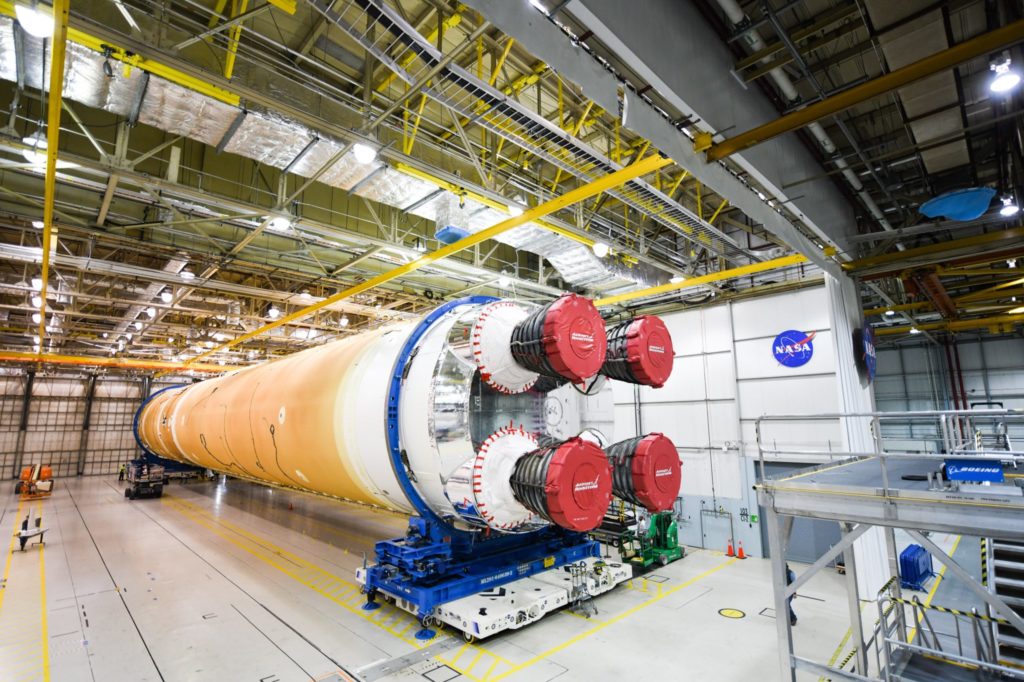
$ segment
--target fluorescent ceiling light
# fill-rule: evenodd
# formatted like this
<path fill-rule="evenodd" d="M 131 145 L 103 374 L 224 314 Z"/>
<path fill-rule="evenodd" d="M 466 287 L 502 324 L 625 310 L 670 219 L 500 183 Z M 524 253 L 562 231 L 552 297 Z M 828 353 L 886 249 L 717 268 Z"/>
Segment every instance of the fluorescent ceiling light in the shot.
<path fill-rule="evenodd" d="M 1014 308 L 1007 311 L 1009 315 L 1010 314 L 1020 314 L 1024 313 L 1024 306 Z"/>
<path fill-rule="evenodd" d="M 608 255 L 610 249 L 607 243 L 597 241 L 592 245 L 592 249 L 595 255 L 599 258 L 603 258 Z"/>
<path fill-rule="evenodd" d="M 920 329 L 919 330 L 916 326 L 910 328 L 909 333 L 914 335 L 922 333 Z"/>
<path fill-rule="evenodd" d="M 1008 195 L 1001 198 L 1002 205 L 999 212 L 1003 217 L 1010 217 L 1016 215 L 1019 211 L 1019 207 L 1011 196 Z"/>
<path fill-rule="evenodd" d="M 292 221 L 289 217 L 283 216 L 275 216 L 270 219 L 267 226 L 270 230 L 277 232 L 285 232 L 291 227 Z"/>
<path fill-rule="evenodd" d="M 894 316 L 896 313 L 896 311 L 892 309 L 887 309 L 884 314 L 888 317 Z"/>
<path fill-rule="evenodd" d="M 687 278 L 682 275 L 676 275 L 669 280 L 671 284 L 678 284 L 684 282 Z"/>
<path fill-rule="evenodd" d="M 357 161 L 361 164 L 368 164 L 374 161 L 377 155 L 377 150 L 373 147 L 369 145 L 361 143 L 355 143 L 352 148 L 353 153 Z"/>
<path fill-rule="evenodd" d="M 995 74 L 989 85 L 989 89 L 994 93 L 1000 94 L 1008 92 L 1016 87 L 1020 82 L 1021 76 L 1010 68 L 1012 62 L 1008 57 L 1000 62 L 991 64 L 990 68 Z"/>
<path fill-rule="evenodd" d="M 41 220 L 33 220 L 31 224 L 33 228 L 39 229 L 43 229 L 45 225 L 43 221 Z"/>
<path fill-rule="evenodd" d="M 522 207 L 519 205 L 511 202 L 508 206 L 508 214 L 512 217 L 516 217 L 520 216 L 524 212 Z"/>
<path fill-rule="evenodd" d="M 186 281 L 190 281 L 195 279 L 195 274 L 187 269 L 183 269 L 179 274 L 182 280 Z"/>
<path fill-rule="evenodd" d="M 20 26 L 30 35 L 36 38 L 49 38 L 53 35 L 55 23 L 51 7 L 32 2 L 31 4 L 15 3 L 15 15 Z"/>

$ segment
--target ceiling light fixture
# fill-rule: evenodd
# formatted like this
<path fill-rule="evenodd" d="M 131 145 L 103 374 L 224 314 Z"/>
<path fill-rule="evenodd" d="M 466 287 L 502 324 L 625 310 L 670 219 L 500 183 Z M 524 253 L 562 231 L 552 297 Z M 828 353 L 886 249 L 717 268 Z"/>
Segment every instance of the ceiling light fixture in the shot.
<path fill-rule="evenodd" d="M 276 232 L 284 232 L 288 231 L 292 224 L 291 218 L 284 216 L 275 216 L 268 219 L 267 228 Z"/>
<path fill-rule="evenodd" d="M 994 93 L 1006 93 L 1013 89 L 1020 83 L 1021 75 L 1011 69 L 1011 60 L 1007 53 L 1004 52 L 1003 58 L 990 64 L 990 69 L 995 74 L 989 84 L 989 89 Z"/>
<path fill-rule="evenodd" d="M 276 320 L 280 316 L 281 312 L 277 307 L 272 305 L 267 312 L 267 316 L 272 320 Z"/>
<path fill-rule="evenodd" d="M 884 313 L 886 317 L 891 317 L 895 315 L 896 311 L 892 309 L 887 309 Z"/>
<path fill-rule="evenodd" d="M 1024 306 L 1020 307 L 1019 307 L 1011 309 L 1006 312 L 1009 314 L 1019 314 L 1024 313 Z"/>
<path fill-rule="evenodd" d="M 592 248 L 595 255 L 599 258 L 603 258 L 608 255 L 610 249 L 609 245 L 603 242 L 598 241 L 593 243 Z"/>
<path fill-rule="evenodd" d="M 40 220 L 33 220 L 31 223 L 33 228 L 38 229 L 43 229 L 45 225 L 44 221 Z"/>
<path fill-rule="evenodd" d="M 1017 267 L 1017 259 L 1013 258 L 1006 260 L 1007 266 L 1012 269 Z"/>
<path fill-rule="evenodd" d="M 32 307 L 38 308 L 42 306 L 42 297 L 39 295 L 34 295 L 31 299 Z"/>
<path fill-rule="evenodd" d="M 33 323 L 38 324 L 39 324 L 41 320 L 41 316 L 40 313 L 36 312 L 37 313 L 33 313 L 32 318 Z"/>
<path fill-rule="evenodd" d="M 168 288 L 163 290 L 160 294 L 160 298 L 163 303 L 168 304 L 172 302 L 174 295 L 172 290 Z"/>
<path fill-rule="evenodd" d="M 151 318 L 151 319 L 156 317 L 156 311 L 155 307 L 149 306 L 151 307 L 147 307 L 145 311 L 149 318 Z"/>
<path fill-rule="evenodd" d="M 372 146 L 362 143 L 355 143 L 352 148 L 353 153 L 357 162 L 364 165 L 373 162 L 377 156 L 377 150 Z"/>
<path fill-rule="evenodd" d="M 913 335 L 919 334 L 923 332 L 915 326 L 910 328 L 909 333 Z"/>
<path fill-rule="evenodd" d="M 134 328 L 138 331 L 141 331 L 143 327 L 143 323 L 141 321 L 137 320 L 133 323 Z"/>
<path fill-rule="evenodd" d="M 511 202 L 508 206 L 508 212 L 509 216 L 513 217 L 517 217 L 523 214 L 524 210 L 520 205 Z"/>
<path fill-rule="evenodd" d="M 182 269 L 179 274 L 182 280 L 187 281 L 191 281 L 195 279 L 196 275 L 188 269 Z"/>
<path fill-rule="evenodd" d="M 339 326 L 344 328 L 348 326 L 350 322 L 349 317 L 348 319 L 347 315 L 343 315 L 340 319 L 339 322 Z"/>
<path fill-rule="evenodd" d="M 1001 198 L 1002 205 L 999 211 L 1002 216 L 1006 217 L 1010 217 L 1015 215 L 1019 212 L 1019 208 L 1012 196 L 1006 195 Z"/>
<path fill-rule="evenodd" d="M 683 275 L 676 275 L 669 280 L 671 284 L 678 284 L 683 282 L 688 278 Z"/>
<path fill-rule="evenodd" d="M 503 272 L 497 279 L 497 283 L 500 288 L 508 288 L 511 284 L 511 279 L 507 273 Z"/>
<path fill-rule="evenodd" d="M 30 35 L 39 39 L 52 37 L 55 24 L 52 8 L 40 4 L 34 1 L 30 3 L 15 3 L 15 15 L 20 26 Z"/>

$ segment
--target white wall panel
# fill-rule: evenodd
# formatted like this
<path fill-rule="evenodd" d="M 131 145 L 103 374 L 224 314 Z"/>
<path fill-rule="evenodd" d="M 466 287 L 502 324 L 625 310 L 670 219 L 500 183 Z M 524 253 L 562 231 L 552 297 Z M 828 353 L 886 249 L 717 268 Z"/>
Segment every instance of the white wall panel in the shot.
<path fill-rule="evenodd" d="M 783 331 L 791 329 L 806 331 L 829 329 L 827 301 L 824 288 L 810 288 L 782 295 L 738 302 L 733 305 L 733 322 L 736 340 L 742 340 L 769 336 L 773 337 Z"/>
<path fill-rule="evenodd" d="M 675 355 L 685 355 L 700 354 L 704 352 L 704 345 L 702 327 L 702 317 L 700 311 L 689 311 L 662 316 L 672 338 Z"/>
<path fill-rule="evenodd" d="M 830 331 L 818 331 L 812 342 L 813 352 L 811 359 L 804 366 L 792 368 L 782 365 L 775 358 L 773 352 L 774 336 L 737 341 L 736 346 L 737 370 L 739 379 L 770 377 L 790 377 L 817 374 L 834 373 L 836 369 L 832 335 Z"/>
<path fill-rule="evenodd" d="M 702 314 L 704 329 L 704 352 L 731 351 L 733 346 L 733 341 L 729 306 L 724 305 L 702 310 Z"/>

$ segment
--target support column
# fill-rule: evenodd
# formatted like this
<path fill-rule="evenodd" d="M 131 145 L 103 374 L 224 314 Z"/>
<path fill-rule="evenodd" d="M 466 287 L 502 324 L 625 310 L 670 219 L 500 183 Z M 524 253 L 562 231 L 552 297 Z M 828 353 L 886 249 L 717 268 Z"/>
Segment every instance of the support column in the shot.
<path fill-rule="evenodd" d="M 26 373 L 26 381 L 23 396 L 23 400 L 13 466 L 11 474 L 11 478 L 15 479 L 18 478 L 24 458 L 24 451 L 30 411 L 30 406 L 34 383 L 35 373 L 32 369 Z"/>
<path fill-rule="evenodd" d="M 844 552 L 844 562 L 846 570 L 846 581 L 851 633 L 853 642 L 856 649 L 855 655 L 857 672 L 862 675 L 867 676 L 867 659 L 864 640 L 859 597 L 855 553 L 851 547 L 849 551 Z M 852 524 L 842 522 L 841 527 L 844 536 L 850 533 L 853 528 Z"/>
<path fill-rule="evenodd" d="M 88 440 L 91 423 L 91 416 L 95 392 L 97 375 L 91 374 L 88 379 L 82 428 L 80 436 L 80 443 L 76 470 L 78 477 L 84 474 L 84 466 L 87 452 Z"/>
<path fill-rule="evenodd" d="M 786 596 L 786 571 L 785 548 L 782 520 L 772 505 L 765 505 L 765 520 L 767 524 L 772 580 L 777 631 L 780 671 L 780 679 L 784 682 L 796 682 L 796 673 L 792 659 L 794 649 L 791 623 L 790 622 L 788 600 Z M 786 522 L 790 521 L 792 517 L 786 517 Z"/>

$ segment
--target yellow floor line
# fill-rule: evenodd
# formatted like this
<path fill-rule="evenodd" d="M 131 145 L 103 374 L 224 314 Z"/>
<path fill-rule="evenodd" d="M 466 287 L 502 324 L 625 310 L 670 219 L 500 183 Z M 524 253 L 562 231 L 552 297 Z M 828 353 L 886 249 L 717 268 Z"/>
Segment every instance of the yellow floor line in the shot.
<path fill-rule="evenodd" d="M 43 681 L 48 682 L 51 678 L 50 669 L 49 641 L 47 615 L 46 582 L 44 553 L 45 549 L 45 544 L 40 541 L 38 551 L 40 570 L 40 595 L 41 641 L 41 651 L 43 670 Z M 40 501 L 37 505 L 37 518 L 41 518 L 42 512 L 42 505 Z"/>
<path fill-rule="evenodd" d="M 942 581 L 947 567 L 943 564 L 937 574 L 934 584 L 930 589 L 923 604 L 926 607 L 930 606 L 939 586 Z M 951 558 L 955 553 L 963 536 L 957 536 L 948 554 Z M 919 629 L 915 626 L 912 630 L 907 642 L 912 644 Z M 923 608 L 915 623 L 919 624 L 924 614 Z"/>
<path fill-rule="evenodd" d="M 496 677 L 489 679 L 500 680 L 554 654 L 584 639 L 625 618 L 638 612 L 646 607 L 682 590 L 736 562 L 739 559 L 733 558 L 709 569 L 685 582 L 619 614 L 572 638 L 537 655 L 523 663 L 515 665 L 509 670 Z"/>
<path fill-rule="evenodd" d="M 388 625 L 381 623 L 381 612 L 386 610 L 399 611 L 394 607 L 386 604 L 382 610 L 366 612 L 357 606 L 348 604 L 327 594 L 324 590 L 318 589 L 291 567 L 284 566 L 273 559 L 281 559 L 331 575 L 316 565 L 275 545 L 267 539 L 255 535 L 222 519 L 216 518 L 204 519 L 205 510 L 173 496 L 165 496 L 164 502 L 170 508 L 220 536 L 314 591 L 342 606 L 355 615 L 383 629 L 402 641 L 416 648 L 421 648 L 430 643 L 407 637 Z M 496 662 L 512 663 L 478 645 L 470 645 L 495 658 Z M 416 621 L 412 616 L 401 611 L 399 616 L 412 621 L 401 633 L 407 632 Z M 456 667 L 451 667 L 474 681 L 479 679 Z M 250 547 L 233 535 L 237 535 L 248 541 Z M 339 577 L 334 576 L 337 582 L 351 584 Z"/>
<path fill-rule="evenodd" d="M 0 589 L 0 609 L 2 609 L 5 594 L 8 587 L 8 582 L 12 558 L 16 541 L 16 537 L 18 532 L 23 504 L 23 500 L 19 500 L 14 522 L 13 527 L 13 533 L 10 541 L 6 558 L 3 576 L 3 589 Z"/>

